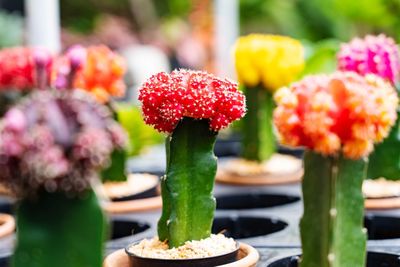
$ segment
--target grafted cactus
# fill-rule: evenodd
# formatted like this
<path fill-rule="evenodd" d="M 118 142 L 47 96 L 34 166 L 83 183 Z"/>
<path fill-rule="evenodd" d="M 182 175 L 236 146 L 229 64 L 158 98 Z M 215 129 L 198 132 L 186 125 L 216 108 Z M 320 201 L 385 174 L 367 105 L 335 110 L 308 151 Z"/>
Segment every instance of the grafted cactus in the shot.
<path fill-rule="evenodd" d="M 8 111 L 4 118 L 0 123 L 0 154 L 2 159 L 0 163 L 0 182 L 11 188 L 21 200 L 17 208 L 17 242 L 12 262 L 15 267 L 29 266 L 46 267 L 54 266 L 97 267 L 101 266 L 102 258 L 103 240 L 105 236 L 105 219 L 90 184 L 98 178 L 97 173 L 109 164 L 109 157 L 113 150 L 124 145 L 125 137 L 121 127 L 113 120 L 110 112 L 107 108 L 96 103 L 91 97 L 80 91 L 55 92 L 39 90 Z"/>
<path fill-rule="evenodd" d="M 393 39 L 382 34 L 377 36 L 367 35 L 363 39 L 357 38 L 348 43 L 342 44 L 341 48 L 338 54 L 338 69 L 348 71 L 354 71 L 362 75 L 375 74 L 387 80 L 396 86 L 399 81 L 400 69 L 400 52 L 398 47 Z M 398 118 L 395 125 L 392 129 L 388 137 L 382 143 L 377 145 L 374 151 L 369 158 L 370 163 L 368 169 L 368 178 L 379 178 L 383 177 L 387 179 L 396 180 L 400 179 L 400 139 L 399 130 L 400 122 Z"/>
<path fill-rule="evenodd" d="M 245 112 L 245 98 L 237 89 L 237 85 L 226 79 L 220 79 L 204 72 L 180 70 L 170 74 L 160 73 L 153 76 L 141 87 L 139 98 L 143 105 L 142 106 L 145 122 L 158 130 L 169 134 L 166 142 L 167 164 L 166 174 L 162 180 L 162 194 L 163 206 L 162 215 L 158 223 L 158 232 L 160 240 L 167 241 L 170 247 L 177 247 L 190 240 L 198 240 L 210 236 L 215 206 L 215 200 L 212 194 L 217 165 L 216 158 L 213 151 L 216 136 L 219 130 L 227 126 L 233 121 L 241 118 Z"/>
<path fill-rule="evenodd" d="M 382 141 L 388 134 L 396 119 L 397 95 L 393 87 L 379 77 L 370 74 L 364 77 L 352 72 L 344 73 L 340 72 L 328 75 L 309 76 L 287 88 L 280 89 L 276 94 L 277 107 L 274 114 L 275 122 L 285 144 L 293 146 L 303 146 L 307 148 L 304 159 L 305 171 L 302 184 L 304 207 L 304 213 L 300 223 L 301 238 L 303 254 L 300 264 L 303 267 L 339 267 L 348 266 L 361 267 L 365 266 L 366 246 L 366 234 L 363 228 L 363 213 L 364 207 L 361 186 L 366 175 L 367 157 L 372 151 L 374 142 Z"/>
<path fill-rule="evenodd" d="M 304 56 L 303 48 L 300 42 L 291 38 L 283 36 L 254 34 L 239 38 L 235 46 L 235 51 L 236 69 L 241 86 L 246 96 L 248 111 L 242 122 L 242 133 L 243 135 L 242 150 L 243 157 L 246 159 L 260 162 L 269 159 L 276 151 L 276 139 L 274 133 L 272 114 L 275 105 L 273 99 L 273 93 L 279 88 L 288 84 L 293 81 L 302 70 L 304 66 Z"/>

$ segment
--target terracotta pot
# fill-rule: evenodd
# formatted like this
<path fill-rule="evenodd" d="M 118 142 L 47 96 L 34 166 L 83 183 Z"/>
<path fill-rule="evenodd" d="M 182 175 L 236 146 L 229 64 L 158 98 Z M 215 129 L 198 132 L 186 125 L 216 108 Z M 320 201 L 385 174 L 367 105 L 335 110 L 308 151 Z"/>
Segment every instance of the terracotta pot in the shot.
<path fill-rule="evenodd" d="M 128 177 L 129 181 L 127 182 L 106 184 L 104 192 L 108 199 L 113 201 L 108 201 L 103 204 L 103 207 L 106 212 L 113 214 L 129 213 L 161 209 L 162 205 L 159 186 L 159 181 L 157 176 L 146 174 L 131 174 Z M 135 190 L 131 194 L 129 188 L 135 188 L 139 184 L 146 184 L 139 191 Z M 121 188 L 121 195 L 117 195 Z"/>
<path fill-rule="evenodd" d="M 0 214 L 0 238 L 2 238 L 10 235 L 14 233 L 15 229 L 15 220 L 13 217 L 13 216 L 6 214 Z"/>
<path fill-rule="evenodd" d="M 239 159 L 228 160 L 219 165 L 216 177 L 216 181 L 221 183 L 241 185 L 277 185 L 295 183 L 300 182 L 303 175 L 302 160 L 291 155 L 274 154 L 271 160 L 263 164 L 266 166 L 262 171 L 253 172 L 249 166 L 249 172 L 241 170 L 239 171 L 235 168 L 240 168 L 236 162 L 243 162 Z M 275 167 L 279 164 L 282 165 L 277 168 Z M 239 164 L 243 166 L 243 164 Z"/>
<path fill-rule="evenodd" d="M 400 181 L 392 181 L 381 178 L 376 180 L 368 180 L 364 181 L 363 188 L 363 193 L 365 197 L 365 209 L 395 209 L 400 208 Z"/>
<path fill-rule="evenodd" d="M 259 257 L 257 250 L 250 246 L 241 242 L 238 253 L 238 260 L 234 262 L 227 264 L 221 265 L 218 267 L 255 267 L 258 261 Z M 111 254 L 104 259 L 103 267 L 135 267 L 135 265 L 132 265 L 129 257 L 126 253 L 124 249 L 120 249 Z"/>

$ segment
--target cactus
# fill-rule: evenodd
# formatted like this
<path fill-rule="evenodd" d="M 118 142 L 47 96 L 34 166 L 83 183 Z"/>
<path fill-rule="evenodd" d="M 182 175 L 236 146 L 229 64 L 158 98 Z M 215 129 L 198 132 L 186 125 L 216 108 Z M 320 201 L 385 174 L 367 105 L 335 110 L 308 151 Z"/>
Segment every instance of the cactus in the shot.
<path fill-rule="evenodd" d="M 162 180 L 161 190 L 163 205 L 162 215 L 158 223 L 158 233 L 160 240 L 168 242 L 169 247 L 178 247 L 187 241 L 203 239 L 210 236 L 212 223 L 216 204 L 212 192 L 217 166 L 216 158 L 213 152 L 214 145 L 218 131 L 244 116 L 246 107 L 244 96 L 237 89 L 237 84 L 226 79 L 221 79 L 205 72 L 182 70 L 176 70 L 169 74 L 162 72 L 154 75 L 147 80 L 140 89 L 139 100 L 143 103 L 142 108 L 145 122 L 158 130 L 169 133 L 166 142 L 167 164 L 166 174 Z"/>
<path fill-rule="evenodd" d="M 276 151 L 276 139 L 274 133 L 272 116 L 274 105 L 272 93 L 260 86 L 253 88 L 244 88 L 246 98 L 249 103 L 247 113 L 243 120 L 242 126 L 243 141 L 242 150 L 243 150 L 242 154 L 245 159 L 262 162 L 270 158 Z"/>
<path fill-rule="evenodd" d="M 208 237 L 211 233 L 211 229 L 216 203 L 212 193 L 217 166 L 217 161 L 213 151 L 214 144 L 216 139 L 216 133 L 209 130 L 208 122 L 204 120 L 196 120 L 189 118 L 184 118 L 177 126 L 171 136 L 167 137 L 166 145 L 167 157 L 167 166 L 166 175 L 162 180 L 162 189 L 163 209 L 162 216 L 158 224 L 158 232 L 160 240 L 168 240 L 170 247 L 176 247 L 181 245 L 188 240 L 198 240 Z"/>
<path fill-rule="evenodd" d="M 104 106 L 100 105 L 82 91 L 55 91 L 40 90 L 30 95 L 8 111 L 0 123 L 0 153 L 4 159 L 0 163 L 0 182 L 6 185 L 18 195 L 20 201 L 17 205 L 17 243 L 12 261 L 14 267 L 30 266 L 53 267 L 51 266 L 97 267 L 101 266 L 106 223 L 103 213 L 91 188 L 91 183 L 99 178 L 97 173 L 108 164 L 110 155 L 114 149 L 120 149 L 125 142 L 122 128 L 112 119 L 111 112 Z"/>
<path fill-rule="evenodd" d="M 95 194 L 90 190 L 79 198 L 71 198 L 62 193 L 49 193 L 44 191 L 39 193 L 37 200 L 26 199 L 19 203 L 16 214 L 17 220 L 18 237 L 17 243 L 11 263 L 13 267 L 52 267 L 56 266 L 61 267 L 98 267 L 102 266 L 102 257 L 103 245 L 106 235 L 106 219 L 99 205 Z"/>
<path fill-rule="evenodd" d="M 373 149 L 373 145 L 387 136 L 396 119 L 396 111 L 398 99 L 395 89 L 388 83 L 379 77 L 372 75 L 364 77 L 353 72 L 337 72 L 330 75 L 309 76 L 287 88 L 283 88 L 276 93 L 275 98 L 278 105 L 274 113 L 274 121 L 286 144 L 307 147 L 304 159 L 304 175 L 302 184 L 304 211 L 300 226 L 303 255 L 300 263 L 300 267 L 341 267 L 345 266 L 360 267 L 365 266 L 366 246 L 366 234 L 363 228 L 363 216 L 364 204 L 362 192 L 362 182 L 366 176 L 367 158 Z"/>
<path fill-rule="evenodd" d="M 366 233 L 363 229 L 363 197 L 361 189 L 363 180 L 365 178 L 367 163 L 366 159 L 352 160 L 341 156 L 324 156 L 307 150 L 304 157 L 305 172 L 302 185 L 304 206 L 304 213 L 300 223 L 301 238 L 303 254 L 300 266 L 305 267 L 340 267 L 344 266 L 361 267 L 365 266 Z"/>

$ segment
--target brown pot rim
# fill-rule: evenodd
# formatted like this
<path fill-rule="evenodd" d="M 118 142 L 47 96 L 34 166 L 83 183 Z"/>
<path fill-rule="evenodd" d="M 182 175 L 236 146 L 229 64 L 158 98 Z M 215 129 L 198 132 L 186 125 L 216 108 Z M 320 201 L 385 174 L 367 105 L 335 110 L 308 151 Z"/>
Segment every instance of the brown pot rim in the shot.
<path fill-rule="evenodd" d="M 119 214 L 137 212 L 149 211 L 161 209 L 162 205 L 162 201 L 161 196 L 156 196 L 154 197 L 141 199 L 125 201 L 120 201 L 116 202 L 108 201 L 103 203 L 103 208 L 107 213 L 114 214 Z"/>
<path fill-rule="evenodd" d="M 0 238 L 3 238 L 10 235 L 14 233 L 16 224 L 15 225 L 15 221 L 14 217 L 8 214 L 0 213 Z"/>
<path fill-rule="evenodd" d="M 248 244 L 240 243 L 239 250 L 239 255 L 240 259 L 232 263 L 218 266 L 221 267 L 251 267 L 255 266 L 259 259 L 259 254 L 257 250 L 249 245 Z M 126 254 L 124 249 L 120 249 L 112 253 L 106 257 L 103 263 L 103 267 L 131 267 L 128 254 Z"/>
<path fill-rule="evenodd" d="M 374 198 L 376 199 L 370 198 L 366 198 L 364 202 L 365 204 L 365 208 L 368 209 L 372 210 L 387 209 L 396 209 L 400 208 L 400 197 L 390 197 L 386 198 Z"/>
<path fill-rule="evenodd" d="M 216 181 L 220 183 L 234 185 L 280 185 L 297 183 L 301 182 L 304 173 L 304 169 L 302 167 L 290 173 L 283 173 L 279 174 L 275 173 L 256 174 L 250 175 L 240 175 L 226 171 L 222 168 L 217 170 Z M 284 155 L 290 157 L 294 160 L 302 161 L 302 160 L 290 155 Z"/>

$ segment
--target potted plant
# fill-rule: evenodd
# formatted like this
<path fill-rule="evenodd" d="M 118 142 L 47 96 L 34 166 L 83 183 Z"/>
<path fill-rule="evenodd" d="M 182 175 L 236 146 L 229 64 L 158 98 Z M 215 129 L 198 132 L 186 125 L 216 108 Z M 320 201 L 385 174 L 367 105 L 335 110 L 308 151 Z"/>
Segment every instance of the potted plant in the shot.
<path fill-rule="evenodd" d="M 285 36 L 252 34 L 238 39 L 234 48 L 236 69 L 241 87 L 246 97 L 248 112 L 241 122 L 242 146 L 242 158 L 228 161 L 218 172 L 217 181 L 242 184 L 272 184 L 299 181 L 302 174 L 301 161 L 289 155 L 278 154 L 272 116 L 275 104 L 273 98 L 274 93 L 277 89 L 294 81 L 303 69 L 304 65 L 304 49 L 299 41 Z"/>
<path fill-rule="evenodd" d="M 343 44 L 338 54 L 338 69 L 345 71 L 353 71 L 363 75 L 374 74 L 379 76 L 394 86 L 399 90 L 398 86 L 400 71 L 400 53 L 398 47 L 393 39 L 382 34 L 376 36 L 368 35 L 363 38 L 355 38 L 351 42 Z M 400 184 L 398 181 L 400 177 L 400 138 L 398 134 L 400 121 L 398 118 L 388 137 L 381 143 L 376 146 L 374 152 L 369 156 L 368 179 L 364 183 L 364 193 L 367 198 L 366 203 L 366 208 L 396 208 L 400 207 L 400 202 L 398 199 L 400 196 Z"/>
<path fill-rule="evenodd" d="M 15 47 L 0 50 L 0 116 L 2 117 L 9 107 L 24 95 L 35 88 L 42 88 L 47 85 L 47 77 L 48 79 L 52 61 L 52 57 L 50 53 L 44 49 L 23 47 Z M 12 215 L 0 213 L 0 237 L 4 237 L 12 234 L 15 229 L 15 221 Z M 8 198 L 13 198 L 12 192 L 5 187 L 0 185 L 0 194 Z"/>
<path fill-rule="evenodd" d="M 50 267 L 51 266 L 100 267 L 102 261 L 103 243 L 106 233 L 106 220 L 91 186 L 99 179 L 99 171 L 108 165 L 112 150 L 121 148 L 125 141 L 122 128 L 114 121 L 108 108 L 99 104 L 90 96 L 79 90 L 60 91 L 40 90 L 33 93 L 8 111 L 0 123 L 0 152 L 2 160 L 0 162 L 0 182 L 10 188 L 19 197 L 16 210 L 17 226 L 16 245 L 12 259 L 12 266 Z"/>
<path fill-rule="evenodd" d="M 226 79 L 221 79 L 205 72 L 184 70 L 175 70 L 171 74 L 163 73 L 158 73 L 147 80 L 140 89 L 139 99 L 142 103 L 142 108 L 145 122 L 159 131 L 168 133 L 166 141 L 167 165 L 166 175 L 162 179 L 161 188 L 163 203 L 162 215 L 158 223 L 158 237 L 127 246 L 126 250 L 130 257 L 132 266 L 216 266 L 235 261 L 238 248 L 245 257 L 232 266 L 254 266 L 258 258 L 257 252 L 249 246 L 242 244 L 238 247 L 235 241 L 220 234 L 216 235 L 211 234 L 211 229 L 216 203 L 212 193 L 217 166 L 217 160 L 212 150 L 219 130 L 226 127 L 233 121 L 240 119 L 245 113 L 245 97 L 237 89 L 236 83 Z M 106 259 L 105 266 L 129 266 L 128 258 L 123 251 L 118 251 Z M 245 261 L 249 265 L 240 265 Z"/>
<path fill-rule="evenodd" d="M 112 110 L 114 118 L 119 121 L 118 114 L 112 99 L 114 97 L 122 97 L 125 92 L 125 86 L 123 78 L 126 68 L 124 59 L 104 45 L 85 47 L 77 45 L 68 49 L 65 54 L 58 58 L 55 63 L 53 82 L 54 86 L 59 89 L 78 88 L 86 91 L 93 95 L 99 102 L 106 105 Z M 159 178 L 153 175 L 137 173 L 132 173 L 127 175 L 126 170 L 127 152 L 125 148 L 114 150 L 111 157 L 112 164 L 102 172 L 103 182 L 103 193 L 110 201 L 105 204 L 104 208 L 111 213 L 123 213 L 142 210 L 161 208 L 161 198 L 158 193 Z"/>
<path fill-rule="evenodd" d="M 320 266 L 344 266 L 361 267 L 365 266 L 366 248 L 366 232 L 363 228 L 364 201 L 361 188 L 366 175 L 368 156 L 372 151 L 374 143 L 382 141 L 388 134 L 396 119 L 396 110 L 398 102 L 397 94 L 391 84 L 374 75 L 361 76 L 353 72 L 337 72 L 330 75 L 321 75 L 309 76 L 287 88 L 280 89 L 275 95 L 277 107 L 274 112 L 274 121 L 280 133 L 283 143 L 292 146 L 303 146 L 307 148 L 304 157 L 304 175 L 302 184 L 304 211 L 300 224 L 301 239 L 303 251 L 299 265 L 303 267 Z"/>

